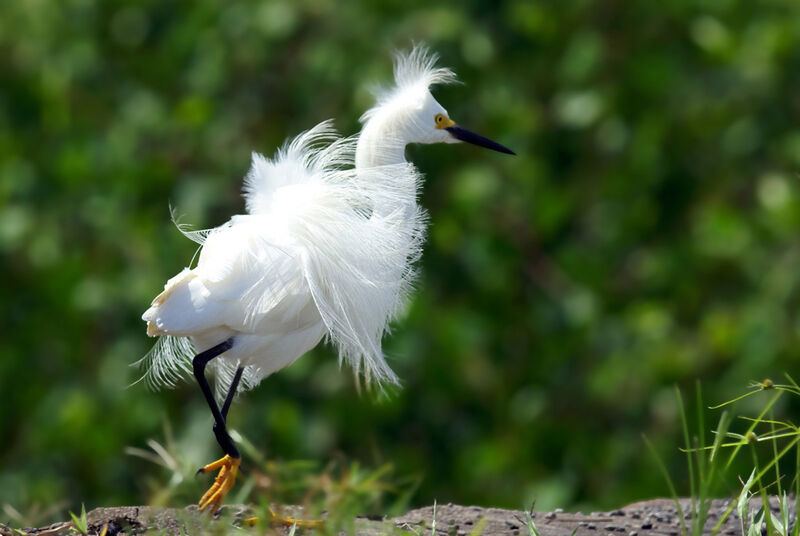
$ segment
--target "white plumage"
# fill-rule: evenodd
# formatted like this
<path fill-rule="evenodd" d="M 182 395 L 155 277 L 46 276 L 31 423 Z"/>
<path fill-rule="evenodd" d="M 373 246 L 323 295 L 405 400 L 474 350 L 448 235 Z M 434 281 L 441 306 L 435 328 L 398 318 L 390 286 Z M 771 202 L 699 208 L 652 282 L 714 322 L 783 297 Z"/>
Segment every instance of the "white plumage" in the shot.
<path fill-rule="evenodd" d="M 251 387 L 268 374 L 283 368 L 318 344 L 326 333 L 337 346 L 341 357 L 370 378 L 381 381 L 397 382 L 381 351 L 381 338 L 390 321 L 401 308 L 413 278 L 412 262 L 418 257 L 424 229 L 424 213 L 417 207 L 415 196 L 418 175 L 410 163 L 363 170 L 343 169 L 354 160 L 354 140 L 338 139 L 327 121 L 293 140 L 270 161 L 257 153 L 244 183 L 248 214 L 237 216 L 199 239 L 203 245 L 196 268 L 187 268 L 171 279 L 142 317 L 148 324 L 148 334 L 190 338 L 194 345 L 159 344 L 149 356 L 149 379 L 156 384 L 173 383 L 179 371 L 189 372 L 191 356 L 233 336 L 235 345 L 221 357 L 228 363 L 226 379 L 237 363 L 247 366 L 243 384 Z"/>
<path fill-rule="evenodd" d="M 203 245 L 196 267 L 186 268 L 171 279 L 143 315 L 149 336 L 163 336 L 144 360 L 150 385 L 171 385 L 191 371 L 191 356 L 232 337 L 233 346 L 210 364 L 218 367 L 217 391 L 224 391 L 236 366 L 246 366 L 242 386 L 248 389 L 273 372 L 287 366 L 327 337 L 337 348 L 341 359 L 372 381 L 396 383 L 397 379 L 381 351 L 381 340 L 390 323 L 402 309 L 414 279 L 414 263 L 421 253 L 426 217 L 416 200 L 421 175 L 404 158 L 406 144 L 479 140 L 456 137 L 465 131 L 447 118 L 447 113 L 428 91 L 432 83 L 453 81 L 452 71 L 435 67 L 435 57 L 419 46 L 409 54 L 399 56 L 395 66 L 396 87 L 380 92 L 377 105 L 363 116 L 364 128 L 358 138 L 339 138 L 327 121 L 295 138 L 270 160 L 255 153 L 244 186 L 247 214 L 238 215 L 216 229 L 183 233 Z"/>

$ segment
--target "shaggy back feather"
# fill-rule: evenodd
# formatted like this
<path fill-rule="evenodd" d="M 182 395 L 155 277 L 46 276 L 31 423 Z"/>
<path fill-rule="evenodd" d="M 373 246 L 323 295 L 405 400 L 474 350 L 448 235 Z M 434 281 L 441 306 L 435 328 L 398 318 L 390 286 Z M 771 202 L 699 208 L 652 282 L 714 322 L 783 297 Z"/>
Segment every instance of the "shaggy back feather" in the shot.
<path fill-rule="evenodd" d="M 365 169 L 352 169 L 357 138 L 337 139 L 328 121 L 295 138 L 271 160 L 255 155 L 245 183 L 245 193 L 248 209 L 252 214 L 281 210 L 287 214 L 287 231 L 298 245 L 302 267 L 309 290 L 328 330 L 328 337 L 338 349 L 340 361 L 346 361 L 368 381 L 397 383 L 397 378 L 387 363 L 381 348 L 381 340 L 390 323 L 403 308 L 415 276 L 413 263 L 419 258 L 424 237 L 425 215 L 416 202 L 420 177 L 413 165 L 406 163 Z M 302 203 L 289 211 L 275 202 L 293 198 L 284 189 L 302 185 Z"/>
<path fill-rule="evenodd" d="M 288 243 L 305 281 L 305 288 L 293 288 L 290 292 L 309 292 L 327 329 L 328 338 L 338 349 L 340 363 L 346 361 L 369 382 L 398 383 L 397 377 L 387 363 L 381 347 L 382 337 L 404 306 L 415 277 L 413 264 L 420 256 L 426 221 L 425 213 L 416 203 L 420 177 L 413 165 L 404 163 L 361 170 L 352 168 L 357 138 L 339 138 L 329 120 L 301 134 L 278 151 L 272 160 L 254 152 L 251 168 L 245 179 L 243 193 L 250 216 L 237 216 L 217 229 L 238 225 L 241 218 L 263 223 L 263 240 L 278 239 L 282 249 Z M 179 378 L 191 375 L 191 360 L 194 350 L 189 339 L 164 336 L 140 362 L 147 368 L 145 378 L 152 387 L 173 387 Z M 270 285 L 259 279 L 242 292 L 242 306 L 262 310 L 265 304 L 279 303 L 274 297 L 277 280 Z M 217 370 L 217 395 L 222 396 L 237 364 L 217 358 L 209 365 Z M 263 378 L 256 367 L 248 366 L 243 377 L 242 389 L 252 388 Z M 201 244 L 217 230 L 192 231 L 175 222 L 180 231 L 189 238 Z M 266 277 L 275 272 L 271 264 L 259 268 Z M 251 251 L 244 258 L 257 263 L 259 252 Z M 250 329 L 252 315 L 246 315 L 242 329 Z M 280 230 L 267 228 L 278 223 Z"/>

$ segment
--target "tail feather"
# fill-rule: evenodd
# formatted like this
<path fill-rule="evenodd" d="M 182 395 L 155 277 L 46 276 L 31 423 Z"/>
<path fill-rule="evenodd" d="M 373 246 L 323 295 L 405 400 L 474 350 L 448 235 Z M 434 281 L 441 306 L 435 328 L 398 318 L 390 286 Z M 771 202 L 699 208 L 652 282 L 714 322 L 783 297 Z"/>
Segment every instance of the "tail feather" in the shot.
<path fill-rule="evenodd" d="M 131 365 L 138 367 L 144 371 L 142 375 L 134 384 L 144 381 L 148 388 L 154 391 L 164 388 L 169 389 L 175 388 L 181 382 L 194 379 L 192 362 L 196 352 L 190 339 L 183 337 L 161 336 L 148 353 Z M 212 360 L 206 368 L 214 377 L 215 396 L 219 403 L 224 400 L 236 371 L 240 364 L 231 362 L 222 358 Z M 256 366 L 245 366 L 237 391 L 239 393 L 251 390 L 259 384 L 262 378 L 260 371 Z"/>
<path fill-rule="evenodd" d="M 132 364 L 144 370 L 144 374 L 136 383 L 143 380 L 149 389 L 156 390 L 163 388 L 173 388 L 180 382 L 192 377 L 192 359 L 195 354 L 194 348 L 189 338 L 166 336 L 161 336 L 148 353 L 139 360 Z"/>

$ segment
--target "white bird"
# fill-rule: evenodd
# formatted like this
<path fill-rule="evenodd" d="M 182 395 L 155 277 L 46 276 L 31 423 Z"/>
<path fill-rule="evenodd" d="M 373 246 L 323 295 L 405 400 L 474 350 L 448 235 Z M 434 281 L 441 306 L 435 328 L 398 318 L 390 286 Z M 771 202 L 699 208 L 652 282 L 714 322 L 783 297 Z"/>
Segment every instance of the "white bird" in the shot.
<path fill-rule="evenodd" d="M 362 116 L 363 129 L 357 138 L 339 138 L 327 120 L 289 142 L 271 160 L 255 153 L 243 186 L 248 214 L 235 216 L 219 227 L 205 231 L 181 231 L 202 245 L 197 265 L 173 276 L 142 317 L 147 323 L 147 335 L 162 337 L 145 359 L 147 381 L 155 386 L 172 384 L 192 372 L 200 385 L 214 417 L 214 433 L 226 456 L 200 469 L 204 473 L 221 469 L 214 483 L 200 501 L 200 507 L 216 511 L 234 482 L 241 458 L 224 425 L 227 413 L 237 388 L 253 388 L 266 376 L 292 363 L 327 337 L 338 350 L 340 362 L 346 361 L 369 382 L 394 383 L 398 381 L 381 350 L 381 338 L 405 304 L 415 276 L 414 262 L 420 257 L 427 215 L 416 202 L 422 175 L 405 158 L 406 144 L 465 141 L 513 155 L 509 149 L 456 125 L 429 91 L 432 84 L 453 82 L 456 76 L 449 69 L 436 67 L 436 56 L 419 46 L 395 59 L 395 86 L 378 92 L 376 105 Z M 217 392 L 226 394 L 220 409 L 204 374 L 208 362 L 217 368 Z"/>

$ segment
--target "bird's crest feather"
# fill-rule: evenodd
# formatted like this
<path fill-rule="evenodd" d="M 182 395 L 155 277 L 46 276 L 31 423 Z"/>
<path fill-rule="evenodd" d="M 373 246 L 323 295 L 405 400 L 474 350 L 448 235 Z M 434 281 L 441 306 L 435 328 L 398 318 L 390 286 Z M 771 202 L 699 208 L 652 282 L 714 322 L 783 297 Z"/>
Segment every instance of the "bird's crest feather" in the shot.
<path fill-rule="evenodd" d="M 438 55 L 432 52 L 424 45 L 417 44 L 408 52 L 397 52 L 395 56 L 394 71 L 395 85 L 389 88 L 378 88 L 374 91 L 377 103 L 360 117 L 362 123 L 370 119 L 381 109 L 391 105 L 396 100 L 409 98 L 422 100 L 432 85 L 454 83 L 458 81 L 454 72 L 448 68 L 436 66 Z"/>

